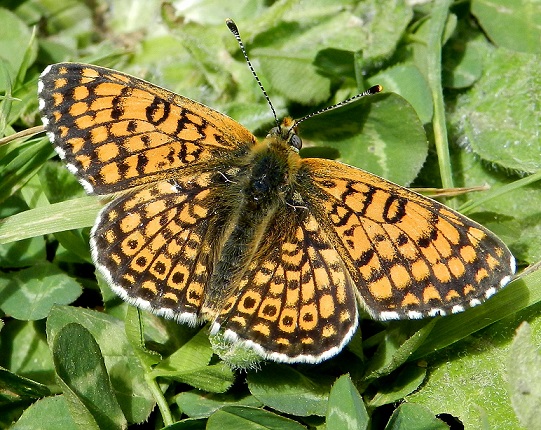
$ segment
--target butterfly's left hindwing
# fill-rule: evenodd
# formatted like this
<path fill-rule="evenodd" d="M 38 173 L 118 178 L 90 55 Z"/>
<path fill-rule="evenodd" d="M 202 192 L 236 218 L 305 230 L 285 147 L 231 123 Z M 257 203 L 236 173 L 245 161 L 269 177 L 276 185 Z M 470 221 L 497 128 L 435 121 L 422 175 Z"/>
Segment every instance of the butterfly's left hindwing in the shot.
<path fill-rule="evenodd" d="M 227 215 L 220 204 L 219 185 L 211 180 L 217 176 L 209 172 L 200 172 L 196 175 L 185 176 L 174 181 L 161 181 L 147 187 L 127 192 L 113 200 L 100 213 L 91 233 L 91 245 L 93 258 L 98 268 L 116 293 L 128 302 L 161 315 L 192 324 L 203 320 L 200 310 L 206 295 L 209 275 L 213 270 L 214 250 L 220 236 L 219 229 Z"/>

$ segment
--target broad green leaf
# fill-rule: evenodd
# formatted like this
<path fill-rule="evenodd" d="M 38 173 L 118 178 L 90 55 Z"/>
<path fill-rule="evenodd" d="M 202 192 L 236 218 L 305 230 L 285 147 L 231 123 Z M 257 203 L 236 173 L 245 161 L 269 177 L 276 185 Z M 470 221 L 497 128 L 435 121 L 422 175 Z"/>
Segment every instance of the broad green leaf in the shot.
<path fill-rule="evenodd" d="M 313 379 L 309 378 L 293 368 L 288 366 L 268 363 L 262 370 L 247 375 L 248 388 L 253 395 L 265 405 L 279 411 L 289 414 L 301 416 L 317 415 L 322 416 L 326 414 L 328 397 L 331 385 L 328 377 Z"/>
<path fill-rule="evenodd" d="M 187 418 L 177 422 L 169 426 L 164 427 L 163 430 L 207 430 L 207 419 L 197 419 Z"/>
<path fill-rule="evenodd" d="M 483 183 L 491 188 L 487 192 L 468 193 L 466 208 L 474 206 L 474 210 L 468 209 L 467 215 L 484 225 L 500 237 L 509 247 L 517 260 L 530 264 L 541 260 L 541 215 L 538 202 L 541 195 L 541 184 L 538 180 L 527 185 L 520 185 L 524 179 L 530 181 L 530 177 L 520 178 L 508 178 L 495 168 L 479 162 L 479 158 L 470 152 L 462 151 L 456 158 L 456 164 L 461 167 L 456 171 L 460 186 L 478 186 Z M 539 177 L 539 172 L 530 176 L 534 179 Z M 492 195 L 496 197 L 489 200 L 484 199 Z M 505 189 L 509 190 L 503 194 L 498 194 Z"/>
<path fill-rule="evenodd" d="M 395 323 L 386 331 L 384 341 L 381 342 L 375 354 L 367 364 L 366 371 L 364 379 L 369 380 L 390 374 L 409 359 L 414 352 L 423 344 L 436 324 L 437 320 L 436 318 L 418 323 L 414 321 L 410 323 L 406 322 L 399 322 Z M 410 334 L 408 329 L 414 328 L 413 334 Z"/>
<path fill-rule="evenodd" d="M 484 57 L 485 69 L 482 77 L 471 90 L 459 95 L 451 119 L 454 127 L 461 131 L 459 139 L 485 162 L 492 163 L 506 169 L 511 169 L 521 172 L 533 173 L 541 169 L 541 140 L 535 136 L 540 135 L 541 114 L 538 108 L 538 89 L 541 85 L 541 74 L 538 67 L 541 57 L 535 55 L 519 53 L 500 48 L 486 50 L 482 53 Z"/>
<path fill-rule="evenodd" d="M 52 204 L 74 199 L 85 197 L 86 195 L 83 188 L 72 173 L 66 167 L 65 162 L 49 160 L 38 172 L 39 184 L 41 188 L 38 192 L 43 192 L 47 199 L 40 199 L 36 204 L 36 200 L 35 196 L 29 204 L 32 209 L 45 202 Z M 53 145 L 47 142 L 50 147 Z M 72 202 L 76 205 L 77 201 Z"/>
<path fill-rule="evenodd" d="M 426 408 L 420 405 L 408 403 L 404 403 L 397 408 L 394 412 L 384 430 L 447 430 L 450 428 L 445 423 L 438 419 Z"/>
<path fill-rule="evenodd" d="M 127 340 L 123 322 L 102 312 L 79 308 L 75 308 L 64 306 L 56 306 L 52 310 L 47 321 L 47 336 L 50 344 L 62 328 L 69 323 L 77 323 L 88 329 L 99 345 L 110 378 L 115 389 L 115 395 L 128 421 L 134 423 L 142 422 L 147 419 L 155 404 L 154 400 L 145 380 L 143 369 L 138 358 Z M 81 349 L 78 354 L 84 355 L 85 350 Z"/>
<path fill-rule="evenodd" d="M 207 418 L 219 409 L 224 407 L 233 405 L 257 407 L 261 407 L 262 403 L 253 396 L 248 394 L 235 392 L 222 394 L 206 393 L 199 390 L 194 390 L 183 392 L 176 396 L 175 401 L 181 411 L 188 416 L 192 418 Z"/>
<path fill-rule="evenodd" d="M 346 163 L 370 172 L 402 185 L 409 185 L 417 175 L 426 159 L 428 148 L 425 132 L 415 111 L 410 104 L 396 94 L 377 94 L 309 119 L 298 127 L 305 146 L 301 153 L 302 157 L 325 156 L 331 155 Z M 322 150 L 332 148 L 332 152 L 325 154 Z M 318 147 L 310 147 L 314 143 Z"/>
<path fill-rule="evenodd" d="M 329 396 L 326 424 L 328 429 L 359 430 L 363 430 L 368 428 L 369 424 L 369 417 L 362 398 L 348 375 L 343 375 L 334 383 Z"/>
<path fill-rule="evenodd" d="M 322 103 L 330 97 L 330 81 L 319 74 L 313 64 L 313 58 L 307 56 L 301 53 L 292 53 L 270 50 L 258 50 L 258 58 L 262 75 L 269 82 L 274 90 L 295 102 L 307 105 L 312 105 Z"/>
<path fill-rule="evenodd" d="M 0 273 L 0 309 L 14 318 L 22 320 L 38 320 L 46 317 L 55 304 L 69 304 L 76 300 L 80 295 L 82 291 L 80 284 L 64 273 L 56 266 L 48 262 L 42 262 L 29 268 L 14 272 Z"/>
<path fill-rule="evenodd" d="M 392 54 L 400 40 L 400 36 L 410 22 L 413 15 L 412 7 L 405 1 L 399 0 L 392 3 L 370 0 L 361 3 L 354 0 L 340 1 L 317 0 L 309 2 L 292 2 L 294 6 L 285 16 L 286 20 L 296 20 L 300 23 L 317 23 L 300 36 L 289 41 L 285 39 L 285 49 L 303 50 L 312 45 L 319 49 L 332 48 L 348 50 L 352 52 L 362 52 L 366 61 L 371 63 L 382 58 L 386 58 Z"/>
<path fill-rule="evenodd" d="M 10 426 L 10 430 L 26 430 L 30 429 L 51 430 L 81 430 L 72 417 L 69 410 L 68 403 L 64 395 L 58 395 L 53 397 L 46 397 L 37 401 L 27 408 L 17 422 Z"/>
<path fill-rule="evenodd" d="M 164 370 L 168 371 L 189 372 L 207 365 L 210 361 L 213 355 L 208 338 L 208 331 L 202 328 L 196 335 L 179 349 L 161 362 L 161 363 L 154 368 L 154 372 L 158 373 Z"/>
<path fill-rule="evenodd" d="M 149 375 L 154 378 L 158 377 L 162 377 L 182 382 L 203 390 L 220 393 L 225 391 L 234 383 L 234 375 L 230 368 L 224 363 L 220 363 L 208 366 L 213 354 L 208 337 L 208 330 L 202 329 L 190 340 L 170 356 L 157 365 Z"/>
<path fill-rule="evenodd" d="M 511 403 L 519 421 L 522 426 L 527 429 L 541 428 L 541 416 L 538 409 L 541 405 L 541 357 L 539 347 L 539 343 L 533 344 L 532 339 L 531 327 L 525 321 L 518 329 L 515 337 L 511 345 L 507 358 L 507 380 L 509 387 Z"/>
<path fill-rule="evenodd" d="M 60 379 L 60 384 L 68 401 L 73 418 L 81 425 L 80 419 L 84 420 L 85 425 L 92 426 L 96 423 L 100 428 L 117 429 L 127 428 L 127 423 L 118 403 L 98 345 L 90 332 L 80 325 L 75 323 L 66 324 L 57 334 L 52 343 L 53 357 L 57 373 Z M 80 415 L 80 402 L 88 410 L 94 420 L 85 415 L 84 417 Z M 85 350 L 85 354 L 80 353 Z"/>
<path fill-rule="evenodd" d="M 212 25 L 219 26 L 223 26 L 224 20 L 223 15 L 223 11 L 218 8 L 215 0 L 201 0 L 197 2 L 179 2 L 178 4 L 172 3 L 176 8 L 176 13 L 184 16 L 187 21 L 194 22 L 207 26 Z M 227 3 L 227 10 L 228 16 L 236 20 L 247 19 L 251 19 L 263 11 L 266 3 L 262 0 L 242 0 L 235 2 Z"/>
<path fill-rule="evenodd" d="M 442 68 L 442 83 L 445 88 L 449 88 L 460 89 L 470 87 L 482 76 L 484 63 L 482 60 L 482 53 L 489 42 L 486 39 L 481 33 L 468 22 L 460 20 L 455 31 L 452 36 L 446 43 L 443 48 L 442 55 L 443 59 Z"/>
<path fill-rule="evenodd" d="M 495 430 L 520 428 L 518 420 L 509 400 L 511 396 L 508 380 L 511 374 L 509 368 L 510 362 L 507 358 L 511 352 L 515 330 L 524 319 L 531 322 L 533 343 L 538 345 L 541 340 L 541 319 L 539 311 L 541 304 L 519 313 L 506 318 L 495 324 L 440 352 L 428 364 L 428 377 L 421 390 L 407 397 L 408 402 L 421 404 L 427 407 L 435 414 L 446 413 L 456 417 L 468 428 L 490 428 Z M 514 356 L 513 363 L 517 364 L 518 357 Z M 529 353 L 525 350 L 520 353 L 524 356 Z"/>
<path fill-rule="evenodd" d="M 264 429 L 273 430 L 304 430 L 305 427 L 294 421 L 265 410 L 243 406 L 227 406 L 217 411 L 208 418 L 206 430 L 236 430 L 240 429 L 247 430 L 260 430 Z"/>
<path fill-rule="evenodd" d="M 377 382 L 379 389 L 373 397 L 367 401 L 367 407 L 373 408 L 399 401 L 419 388 L 425 379 L 427 372 L 426 367 L 419 364 L 414 364 L 408 363 L 395 372 Z"/>
<path fill-rule="evenodd" d="M 30 378 L 35 382 L 48 385 L 50 387 L 55 386 L 55 373 L 51 353 L 42 330 L 43 328 L 41 322 L 27 321 L 23 321 L 12 319 L 6 323 L 2 330 L 0 338 L 1 344 L 0 364 L 20 376 Z"/>
<path fill-rule="evenodd" d="M 425 341 L 411 356 L 409 360 L 416 360 L 468 336 L 484 328 L 493 323 L 529 307 L 532 308 L 541 302 L 541 271 L 538 270 L 526 276 L 513 282 L 481 305 L 470 309 L 462 313 L 452 315 L 439 319 Z"/>
<path fill-rule="evenodd" d="M 472 0 L 471 11 L 489 37 L 496 45 L 516 51 L 535 53 L 541 53 L 541 4 L 535 0 Z"/>
<path fill-rule="evenodd" d="M 144 340 L 144 326 L 140 310 L 132 306 L 128 306 L 125 321 L 126 335 L 129 342 L 132 347 L 144 366 L 150 367 L 156 364 L 160 361 L 160 356 L 157 352 L 148 350 L 145 345 Z"/>
<path fill-rule="evenodd" d="M 367 80 L 367 85 L 370 86 L 379 84 L 383 86 L 384 92 L 394 92 L 400 95 L 412 105 L 422 123 L 425 124 L 431 122 L 433 111 L 433 103 L 429 88 L 425 78 L 416 66 L 412 65 L 399 65 L 386 69 L 378 74 L 371 77 Z M 403 146 L 409 146 L 408 136 L 405 136 Z"/>
<path fill-rule="evenodd" d="M 31 380 L 17 375 L 3 368 L 0 368 L 0 404 L 4 405 L 10 402 L 32 401 L 44 396 L 50 395 L 50 391 L 47 386 L 35 382 Z"/>
<path fill-rule="evenodd" d="M 215 393 L 222 393 L 226 391 L 233 385 L 235 377 L 234 373 L 227 364 L 222 362 L 218 363 L 199 367 L 187 372 L 180 372 L 173 370 L 155 370 L 148 375 L 154 377 L 162 377 L 167 379 L 184 383 L 203 390 Z"/>

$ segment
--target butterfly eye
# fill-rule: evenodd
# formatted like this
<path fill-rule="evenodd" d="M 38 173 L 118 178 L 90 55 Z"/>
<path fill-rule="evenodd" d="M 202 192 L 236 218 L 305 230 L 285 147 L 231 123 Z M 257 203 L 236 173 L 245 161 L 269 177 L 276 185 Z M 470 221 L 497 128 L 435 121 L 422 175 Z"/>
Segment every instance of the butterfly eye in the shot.
<path fill-rule="evenodd" d="M 267 135 L 267 137 L 275 136 L 280 135 L 280 128 L 278 127 L 273 127 L 269 132 Z"/>
<path fill-rule="evenodd" d="M 302 139 L 298 136 L 299 135 L 293 134 L 290 139 L 289 142 L 291 146 L 299 150 L 301 149 L 302 145 Z"/>

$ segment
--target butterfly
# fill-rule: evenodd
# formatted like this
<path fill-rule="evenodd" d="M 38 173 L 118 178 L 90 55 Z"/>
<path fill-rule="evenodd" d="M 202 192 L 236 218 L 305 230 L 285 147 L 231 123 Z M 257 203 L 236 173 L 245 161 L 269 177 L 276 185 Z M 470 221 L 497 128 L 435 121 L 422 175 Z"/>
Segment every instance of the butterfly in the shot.
<path fill-rule="evenodd" d="M 229 341 L 245 345 L 266 358 L 283 362 L 318 363 L 340 352 L 357 329 L 360 307 L 376 320 L 413 319 L 460 312 L 481 303 L 510 281 L 516 261 L 503 242 L 487 229 L 442 204 L 372 174 L 337 161 L 300 157 L 301 142 L 295 121 L 287 118 L 260 140 L 234 120 L 202 104 L 126 74 L 101 67 L 76 63 L 62 63 L 47 66 L 38 81 L 39 107 L 45 129 L 54 148 L 88 193 L 113 198 L 101 211 L 91 231 L 90 242 L 93 261 L 114 292 L 133 305 L 190 326 L 209 321 L 212 334 L 220 333 Z"/>

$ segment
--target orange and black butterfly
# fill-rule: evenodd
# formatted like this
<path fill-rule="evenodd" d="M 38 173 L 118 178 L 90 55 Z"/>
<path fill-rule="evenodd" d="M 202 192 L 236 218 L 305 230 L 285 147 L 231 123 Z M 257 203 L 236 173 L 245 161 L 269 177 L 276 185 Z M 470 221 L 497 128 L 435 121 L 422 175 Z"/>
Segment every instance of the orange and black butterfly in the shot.
<path fill-rule="evenodd" d="M 335 161 L 299 157 L 301 140 L 291 119 L 272 129 L 262 142 L 235 120 L 206 106 L 126 74 L 96 66 L 62 62 L 46 68 L 39 80 L 39 106 L 45 128 L 54 148 L 89 194 L 116 196 L 101 211 L 91 232 L 91 246 L 94 263 L 115 292 L 131 304 L 190 325 L 210 321 L 212 334 L 220 332 L 233 342 L 241 342 L 265 357 L 276 361 L 316 363 L 337 354 L 352 337 L 358 323 L 359 305 L 377 320 L 410 319 L 460 312 L 485 300 L 508 282 L 515 270 L 514 258 L 501 240 L 482 226 L 439 203 L 359 169 Z"/>

